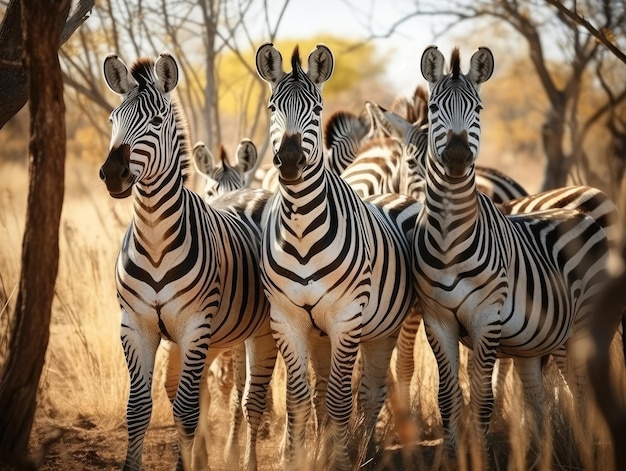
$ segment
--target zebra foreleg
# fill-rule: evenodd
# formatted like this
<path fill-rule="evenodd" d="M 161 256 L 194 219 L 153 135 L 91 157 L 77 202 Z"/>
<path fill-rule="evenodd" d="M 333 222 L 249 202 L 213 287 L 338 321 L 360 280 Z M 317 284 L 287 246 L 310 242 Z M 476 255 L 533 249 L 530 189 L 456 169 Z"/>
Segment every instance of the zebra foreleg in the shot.
<path fill-rule="evenodd" d="M 150 421 L 152 409 L 152 403 L 151 390 L 156 352 L 160 339 L 157 334 L 149 335 L 131 322 L 124 312 L 121 330 L 121 341 L 127 364 L 130 380 L 130 387 L 127 409 L 128 448 L 123 469 L 125 471 L 139 471 L 141 467 L 143 445 L 144 437 Z"/>
<path fill-rule="evenodd" d="M 429 319 L 425 317 L 424 324 L 427 337 L 436 359 L 438 366 L 439 377 L 438 402 L 442 420 L 444 435 L 444 450 L 448 458 L 456 459 L 458 440 L 458 426 L 463 400 L 458 376 L 459 370 L 459 340 L 458 325 L 443 324 L 435 319 Z"/>
<path fill-rule="evenodd" d="M 411 399 L 410 388 L 415 366 L 414 357 L 414 353 L 417 333 L 421 324 L 422 314 L 418 307 L 414 306 L 405 319 L 400 330 L 396 347 L 396 356 L 395 371 L 396 381 L 395 390 L 390 391 L 390 398 L 394 415 L 396 430 L 403 444 L 412 443 L 417 437 L 417 432 L 415 424 L 411 417 Z"/>
<path fill-rule="evenodd" d="M 239 467 L 239 457 L 240 453 L 239 446 L 239 439 L 243 417 L 242 402 L 246 380 L 246 351 L 245 344 L 243 343 L 232 348 L 232 364 L 233 386 L 230 392 L 230 399 L 231 425 L 225 447 L 223 457 L 225 462 L 229 469 L 235 469 Z"/>
<path fill-rule="evenodd" d="M 363 369 L 359 390 L 359 408 L 363 413 L 365 427 L 363 437 L 367 446 L 367 458 L 372 457 L 375 452 L 375 428 L 378 416 L 386 398 L 387 392 L 387 382 L 389 374 L 389 367 L 392 354 L 396 343 L 395 335 L 377 341 L 360 344 Z"/>
<path fill-rule="evenodd" d="M 349 423 L 353 412 L 352 379 L 359 346 L 360 327 L 357 329 L 339 333 L 329 334 L 331 341 L 331 365 L 326 402 L 326 406 L 328 413 L 331 436 L 334 441 L 334 445 L 331 450 L 330 459 L 332 470 L 351 470 L 352 466 L 348 450 L 348 439 Z M 346 323 L 339 323 L 334 326 L 338 328 Z"/>
<path fill-rule="evenodd" d="M 542 454 L 542 444 L 546 442 L 543 439 L 543 433 L 548 424 L 544 424 L 544 410 L 548 405 L 545 388 L 543 383 L 542 362 L 542 357 L 526 358 L 515 357 L 514 360 L 515 367 L 523 387 L 527 423 L 531 450 L 539 456 Z M 532 414 L 529 418 L 529 407 Z"/>
<path fill-rule="evenodd" d="M 501 336 L 501 322 L 499 317 L 481 327 L 480 331 L 474 333 L 472 363 L 470 382 L 470 393 L 473 416 L 484 435 L 487 439 L 494 406 L 494 397 L 492 383 L 494 368 Z M 487 462 L 490 466 L 493 462 L 489 440 L 487 444 Z"/>
<path fill-rule="evenodd" d="M 257 457 L 256 450 L 258 430 L 262 415 L 267 407 L 267 403 L 269 388 L 277 358 L 277 347 L 269 327 L 246 341 L 246 384 L 243 396 L 243 408 L 245 412 L 247 425 L 246 444 L 243 469 L 253 471 L 257 470 Z"/>
<path fill-rule="evenodd" d="M 281 468 L 286 470 L 299 469 L 307 469 L 307 459 L 305 445 L 306 425 L 311 415 L 311 399 L 308 376 L 307 334 L 292 327 L 288 321 L 284 321 L 285 316 L 272 309 L 271 324 L 274 339 L 284 361 L 286 370 L 286 422 L 285 431 L 281 445 Z"/>
<path fill-rule="evenodd" d="M 177 390 L 173 405 L 174 420 L 178 433 L 179 451 L 180 455 L 177 464 L 177 469 L 195 469 L 192 459 L 192 451 L 194 439 L 200 416 L 200 394 L 201 384 L 204 379 L 204 372 L 207 358 L 210 336 L 209 332 L 202 333 L 199 329 L 191 330 L 194 336 L 194 340 L 186 342 L 182 340 L 179 344 L 181 351 L 181 373 Z"/>

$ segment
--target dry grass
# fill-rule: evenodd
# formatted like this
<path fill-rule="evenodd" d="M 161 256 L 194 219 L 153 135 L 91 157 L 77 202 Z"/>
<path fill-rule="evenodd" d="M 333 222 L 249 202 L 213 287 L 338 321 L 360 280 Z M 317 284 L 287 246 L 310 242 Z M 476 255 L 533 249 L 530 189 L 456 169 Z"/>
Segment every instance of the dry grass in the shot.
<path fill-rule="evenodd" d="M 112 202 L 97 177 L 97 169 L 71 163 L 68 167 L 67 194 L 61 229 L 61 256 L 46 365 L 41 380 L 39 402 L 32 442 L 33 456 L 37 455 L 47 441 L 52 440 L 40 460 L 42 470 L 93 469 L 119 469 L 125 454 L 125 406 L 128 389 L 128 377 L 119 340 L 119 309 L 116 301 L 113 274 L 115 259 L 124 228 L 130 217 L 129 202 Z M 402 446 L 399 442 L 392 415 L 386 406 L 383 410 L 377 427 L 378 453 L 367 468 L 379 470 L 427 468 L 438 456 L 441 431 L 437 402 L 437 375 L 435 361 L 421 328 L 415 353 L 416 369 L 412 384 L 412 412 L 420 436 L 411 446 Z M 583 430 L 576 425 L 568 392 L 559 374 L 552 368 L 545 379 L 555 398 L 546 407 L 550 418 L 537 470 L 611 470 L 611 444 L 604 424 L 590 400 L 591 424 Z M 6 352 L 7 327 L 16 296 L 27 182 L 24 169 L 5 165 L 1 170 L 7 186 L 0 191 L 0 228 L 5 235 L 0 251 L 0 357 Z M 529 442 L 521 403 L 520 384 L 514 372 L 509 370 L 495 404 L 492 440 L 495 457 L 494 470 L 527 470 L 526 451 Z M 144 452 L 145 469 L 159 470 L 173 469 L 175 436 L 170 406 L 163 391 L 159 357 L 154 388 L 155 406 Z M 280 369 L 273 383 L 273 410 L 265 419 L 259 443 L 260 470 L 278 469 L 277 459 L 284 423 L 284 370 Z M 209 444 L 212 469 L 224 469 L 221 459 L 228 424 L 222 399 L 216 394 L 210 414 L 211 440 Z M 459 465 L 463 469 L 475 469 L 482 459 L 471 424 L 466 420 Z M 617 383 L 625 384 L 623 363 L 615 363 Z M 358 427 L 354 427 L 357 452 L 366 448 L 358 445 Z M 311 457 L 316 452 L 311 444 Z"/>

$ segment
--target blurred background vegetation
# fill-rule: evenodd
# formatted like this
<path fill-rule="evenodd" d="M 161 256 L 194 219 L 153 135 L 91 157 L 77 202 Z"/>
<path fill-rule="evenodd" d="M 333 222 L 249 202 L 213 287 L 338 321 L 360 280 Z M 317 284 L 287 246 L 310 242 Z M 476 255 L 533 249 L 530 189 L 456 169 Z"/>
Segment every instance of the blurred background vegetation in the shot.
<path fill-rule="evenodd" d="M 263 42 L 272 41 L 284 53 L 284 68 L 289 69 L 289 55 L 297 43 L 304 59 L 318 41 L 328 44 L 336 56 L 335 74 L 324 88 L 325 119 L 340 108 L 359 113 L 366 99 L 388 107 L 396 96 L 409 96 L 421 80 L 418 61 L 425 46 L 436 43 L 447 56 L 453 45 L 459 45 L 466 61 L 479 45 L 491 47 L 496 57 L 496 75 L 484 89 L 483 139 L 482 164 L 495 166 L 519 179 L 530 191 L 561 186 L 570 182 L 597 185 L 619 201 L 626 156 L 626 64 L 607 45 L 626 51 L 626 2 L 622 0 L 589 0 L 573 2 L 550 0 L 466 0 L 370 2 L 339 0 L 313 4 L 298 0 L 268 3 L 257 0 L 180 0 L 175 2 L 136 0 L 97 0 L 90 16 L 60 51 L 66 87 L 68 165 L 81 161 L 99 166 L 107 153 L 109 134 L 107 119 L 118 98 L 107 89 L 100 72 L 103 60 L 111 51 L 130 64 L 139 56 L 156 56 L 165 49 L 176 56 L 184 72 L 179 91 L 188 117 L 193 141 L 203 140 L 214 153 L 221 143 L 232 150 L 243 136 L 253 139 L 263 156 L 267 153 L 267 86 L 258 79 L 254 64 L 255 49 Z M 1 161 L 24 162 L 27 148 L 28 115 L 24 109 L 4 126 L 0 135 Z M 315 31 L 314 22 L 318 22 L 319 35 L 300 37 L 298 31 Z"/>
<path fill-rule="evenodd" d="M 90 16 L 59 50 L 65 86 L 67 149 L 64 204 L 60 230 L 60 260 L 45 369 L 40 382 L 34 449 L 47 440 L 53 427 L 80 428 L 80 450 L 86 431 L 95 427 L 102 434 L 94 436 L 95 450 L 86 458 L 118 463 L 123 452 L 124 407 L 129 383 L 119 340 L 119 312 L 112 275 L 116 253 L 132 210 L 130 201 L 112 201 L 98 177 L 98 168 L 107 157 L 110 135 L 108 116 L 119 98 L 107 89 L 100 70 L 106 54 L 115 53 L 129 65 L 139 56 L 156 56 L 165 49 L 175 55 L 183 71 L 178 90 L 189 121 L 192 143 L 202 139 L 215 154 L 222 143 L 231 157 L 242 137 L 252 138 L 262 157 L 256 179 L 248 183 L 257 186 L 265 168 L 271 165 L 268 148 L 267 86 L 257 76 L 254 63 L 255 50 L 265 41 L 272 41 L 283 54 L 284 68 L 290 70 L 289 56 L 297 43 L 303 60 L 319 41 L 328 44 L 337 58 L 334 75 L 324 88 L 325 120 L 340 109 L 360 113 L 366 100 L 388 107 L 397 96 L 411 96 L 416 86 L 425 84 L 419 71 L 419 59 L 426 45 L 437 44 L 447 58 L 453 46 L 460 45 L 463 68 L 476 48 L 485 45 L 493 50 L 497 68 L 493 78 L 483 87 L 482 146 L 479 163 L 500 169 L 522 183 L 530 193 L 571 183 L 596 185 L 612 197 L 625 215 L 626 113 L 626 0 L 317 0 L 283 0 L 279 2 L 251 0 L 72 0 L 72 12 L 93 3 Z M 18 283 L 28 181 L 29 114 L 27 106 L 0 127 L 0 227 L 4 236 L 0 249 L 0 359 L 4 358 Z M 424 364 L 415 376 L 414 404 L 427 431 L 437 424 L 434 360 L 422 337 L 422 349 L 415 350 Z M 160 388 L 154 422 L 171 424 L 171 412 Z M 109 429 L 118 431 L 108 458 L 97 445 L 106 440 Z M 606 446 L 605 431 L 598 429 L 590 442 Z M 515 402 L 517 388 L 502 400 Z M 10 2 L 0 0 L 1 18 Z M 0 89 L 1 100 L 8 100 L 7 91 Z M 54 469 L 77 469 L 65 463 Z"/>

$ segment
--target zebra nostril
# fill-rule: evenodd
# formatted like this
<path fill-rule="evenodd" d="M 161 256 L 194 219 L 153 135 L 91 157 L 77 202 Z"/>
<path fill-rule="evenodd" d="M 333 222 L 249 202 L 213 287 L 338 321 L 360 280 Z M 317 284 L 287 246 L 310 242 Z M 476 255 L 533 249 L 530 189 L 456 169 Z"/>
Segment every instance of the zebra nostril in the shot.
<path fill-rule="evenodd" d="M 128 167 L 124 167 L 120 173 L 120 178 L 125 179 L 129 177 L 130 173 L 130 171 Z"/>
<path fill-rule="evenodd" d="M 278 155 L 279 154 L 275 154 L 273 159 L 273 163 L 278 169 L 282 164 L 282 163 Z"/>
<path fill-rule="evenodd" d="M 301 155 L 298 161 L 297 165 L 301 167 L 305 166 L 306 160 L 304 155 Z"/>
<path fill-rule="evenodd" d="M 102 181 L 106 181 L 106 176 L 103 169 L 101 167 L 99 171 L 99 176 Z"/>

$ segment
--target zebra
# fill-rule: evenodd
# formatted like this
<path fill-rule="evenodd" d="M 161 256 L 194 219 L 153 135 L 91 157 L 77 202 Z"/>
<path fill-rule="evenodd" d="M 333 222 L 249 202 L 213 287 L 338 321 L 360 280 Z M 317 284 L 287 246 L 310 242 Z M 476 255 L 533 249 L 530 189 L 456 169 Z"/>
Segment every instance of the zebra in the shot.
<path fill-rule="evenodd" d="M 236 152 L 237 163 L 234 165 L 230 165 L 224 147 L 220 145 L 219 156 L 220 166 L 214 163 L 213 155 L 202 141 L 197 142 L 193 148 L 193 159 L 196 169 L 205 179 L 205 200 L 210 201 L 211 197 L 222 195 L 245 187 L 245 174 L 253 170 L 256 164 L 258 156 L 256 147 L 250 139 L 244 138 L 237 147 Z"/>
<path fill-rule="evenodd" d="M 372 116 L 364 112 L 358 116 L 348 111 L 343 110 L 333 113 L 325 125 L 324 142 L 327 152 L 325 156 L 327 168 L 339 175 L 351 164 L 361 147 L 371 139 L 378 135 L 377 131 L 373 126 Z M 261 184 L 262 188 L 275 192 L 278 188 L 278 171 L 273 165 L 265 174 Z"/>
<path fill-rule="evenodd" d="M 534 424 L 530 435 L 536 441 L 543 419 L 542 412 L 545 396 L 542 381 L 542 360 L 565 345 L 569 360 L 575 361 L 572 348 L 580 328 L 588 318 L 593 303 L 605 280 L 608 246 L 606 233 L 593 218 L 576 210 L 554 209 L 519 215 L 504 215 L 490 199 L 476 190 L 474 165 L 480 142 L 480 86 L 492 75 L 494 62 L 492 52 L 483 46 L 471 56 L 469 73 L 461 74 L 458 47 L 452 52 L 450 73 L 443 74 L 444 57 L 436 46 L 430 46 L 422 54 L 421 70 L 430 87 L 428 150 L 425 205 L 418 216 L 413 239 L 413 272 L 427 337 L 437 360 L 439 373 L 439 405 L 444 428 L 444 445 L 449 455 L 454 456 L 457 444 L 458 422 L 462 401 L 458 377 L 459 340 L 473 350 L 470 391 L 473 414 L 484 432 L 488 432 L 493 406 L 491 379 L 496 356 L 511 356 L 523 385 L 525 403 L 533 406 Z"/>
<path fill-rule="evenodd" d="M 243 401 L 247 422 L 247 436 L 244 466 L 256 470 L 256 435 L 277 353 L 269 325 L 269 305 L 263 293 L 258 267 L 260 255 L 260 229 L 233 210 L 226 211 L 207 206 L 200 196 L 183 185 L 190 172 L 189 137 L 184 112 L 177 99 L 178 66 L 174 56 L 163 52 L 157 60 L 141 57 L 129 68 L 113 53 L 104 60 L 103 68 L 106 85 L 123 100 L 111 113 L 112 134 L 109 155 L 98 172 L 112 198 L 133 197 L 133 216 L 122 242 L 115 268 L 117 295 L 121 310 L 121 341 L 130 377 L 130 391 L 127 406 L 128 445 L 124 470 L 140 470 L 144 436 L 150 420 L 152 406 L 151 387 L 156 351 L 162 338 L 170 348 L 166 385 L 178 384 L 172 404 L 179 445 L 177 469 L 206 469 L 208 456 L 195 451 L 205 443 L 192 447 L 199 420 L 201 386 L 206 367 L 220 351 L 245 341 L 248 359 L 247 390 Z"/>
<path fill-rule="evenodd" d="M 256 51 L 256 67 L 260 77 L 269 84 L 270 139 L 274 155 L 273 162 L 279 171 L 280 186 L 274 197 L 262 241 L 261 272 L 266 294 L 270 302 L 271 327 L 287 370 L 287 424 L 282 446 L 283 464 L 291 469 L 305 463 L 305 425 L 311 412 L 307 367 L 310 358 L 317 377 L 328 384 L 317 392 L 325 395 L 325 407 L 334 448 L 328 454 L 335 469 L 351 469 L 347 443 L 348 426 L 353 410 L 351 381 L 357 352 L 361 355 L 363 370 L 357 401 L 364 412 L 365 437 L 369 438 L 385 397 L 387 372 L 398 329 L 414 300 L 410 268 L 410 251 L 404 230 L 412 231 L 419 206 L 413 199 L 399 195 L 379 196 L 374 203 L 363 202 L 347 183 L 325 167 L 321 134 L 322 88 L 333 72 L 334 60 L 331 50 L 321 43 L 308 56 L 308 72 L 303 71 L 297 46 L 291 58 L 292 72 L 283 71 L 282 54 L 270 43 L 265 43 Z"/>

